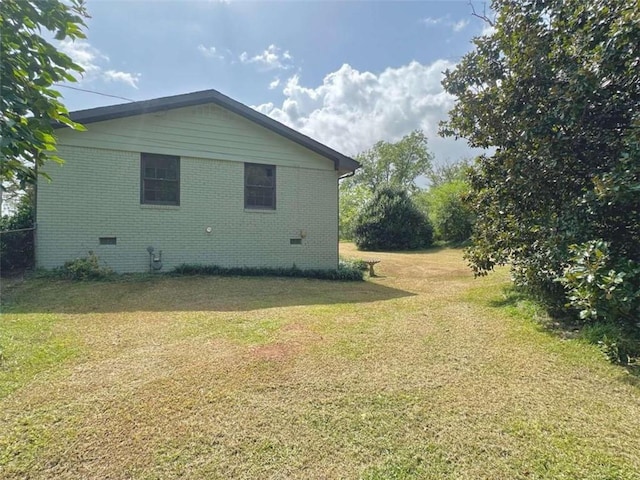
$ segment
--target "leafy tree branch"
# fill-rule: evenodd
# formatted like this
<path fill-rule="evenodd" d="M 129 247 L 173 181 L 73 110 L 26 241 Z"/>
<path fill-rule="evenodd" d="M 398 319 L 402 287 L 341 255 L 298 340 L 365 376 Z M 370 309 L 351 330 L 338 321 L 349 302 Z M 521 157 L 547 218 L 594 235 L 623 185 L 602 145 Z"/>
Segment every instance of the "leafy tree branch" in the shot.
<path fill-rule="evenodd" d="M 47 160 L 62 162 L 55 154 L 56 144 L 53 125 L 59 122 L 76 129 L 83 128 L 69 119 L 67 110 L 61 101 L 61 94 L 52 88 L 55 83 L 64 81 L 73 82 L 76 74 L 82 73 L 83 69 L 43 37 L 47 31 L 57 41 L 68 39 L 74 40 L 85 37 L 82 29 L 88 16 L 83 0 L 72 0 L 65 2 L 54 0 L 3 0 L 0 4 L 0 174 L 1 185 L 14 184 L 22 188 L 35 182 L 39 167 Z"/>

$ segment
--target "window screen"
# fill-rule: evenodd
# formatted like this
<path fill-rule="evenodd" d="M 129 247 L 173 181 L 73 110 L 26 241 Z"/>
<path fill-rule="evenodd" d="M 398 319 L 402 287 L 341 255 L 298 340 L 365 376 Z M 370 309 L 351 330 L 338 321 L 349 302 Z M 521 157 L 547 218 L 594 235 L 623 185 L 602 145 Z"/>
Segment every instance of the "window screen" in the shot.
<path fill-rule="evenodd" d="M 273 165 L 268 165 L 245 163 L 245 208 L 254 209 L 270 209 L 275 210 L 276 206 L 276 167 Z"/>
<path fill-rule="evenodd" d="M 176 156 L 142 153 L 141 156 L 141 203 L 146 204 L 176 205 L 180 205 L 180 158 Z"/>

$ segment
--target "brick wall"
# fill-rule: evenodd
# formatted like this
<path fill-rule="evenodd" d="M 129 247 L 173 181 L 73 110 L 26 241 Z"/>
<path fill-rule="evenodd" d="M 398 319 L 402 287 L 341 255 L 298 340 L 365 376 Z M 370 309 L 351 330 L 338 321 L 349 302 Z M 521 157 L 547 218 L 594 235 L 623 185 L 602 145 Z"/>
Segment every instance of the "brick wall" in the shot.
<path fill-rule="evenodd" d="M 119 272 L 147 271 L 149 267 L 148 245 L 163 252 L 164 271 L 183 263 L 214 264 L 225 266 L 253 266 L 319 268 L 335 268 L 337 264 L 337 172 L 331 168 L 317 168 L 318 160 L 314 159 L 306 166 L 293 166 L 291 161 L 281 165 L 272 159 L 263 163 L 276 163 L 277 197 L 275 211 L 253 211 L 244 209 L 244 161 L 181 156 L 180 169 L 180 206 L 140 205 L 140 152 L 69 145 L 62 142 L 58 154 L 67 161 L 64 166 L 49 165 L 47 170 L 53 181 L 40 180 L 38 195 L 38 223 L 36 261 L 38 267 L 52 268 L 93 251 L 110 267 Z M 99 245 L 99 237 L 116 237 L 116 245 Z M 301 245 L 290 245 L 290 239 L 303 237 Z"/>

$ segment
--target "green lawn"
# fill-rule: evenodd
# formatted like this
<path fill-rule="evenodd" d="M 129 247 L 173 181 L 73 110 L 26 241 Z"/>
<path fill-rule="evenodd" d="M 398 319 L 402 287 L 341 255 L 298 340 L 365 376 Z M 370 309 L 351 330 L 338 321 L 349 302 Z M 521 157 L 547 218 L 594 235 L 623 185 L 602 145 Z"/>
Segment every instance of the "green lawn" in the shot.
<path fill-rule="evenodd" d="M 506 293 L 507 271 L 474 281 L 457 249 L 403 254 L 360 254 L 349 244 L 340 244 L 343 255 L 380 259 L 377 277 L 366 282 L 344 283 L 299 279 L 188 277 L 77 283 L 37 278 L 2 290 L 3 309 L 0 321 L 0 478 L 60 479 L 157 479 L 161 478 L 332 479 L 640 479 L 640 389 L 636 378 L 609 364 L 594 346 L 543 331 L 535 321 L 536 310 Z"/>

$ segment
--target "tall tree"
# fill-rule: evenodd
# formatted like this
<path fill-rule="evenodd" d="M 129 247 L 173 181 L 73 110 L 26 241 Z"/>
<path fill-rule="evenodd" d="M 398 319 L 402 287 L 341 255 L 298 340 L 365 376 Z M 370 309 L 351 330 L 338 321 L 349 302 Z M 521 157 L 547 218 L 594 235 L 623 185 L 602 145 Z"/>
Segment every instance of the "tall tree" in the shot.
<path fill-rule="evenodd" d="M 50 35 L 56 40 L 85 38 L 82 30 L 88 17 L 83 0 L 1 0 L 0 8 L 0 185 L 17 184 L 21 187 L 35 182 L 38 169 L 47 159 L 62 162 L 54 153 L 56 142 L 52 124 L 62 123 L 74 128 L 82 128 L 68 118 L 68 112 L 60 100 L 61 95 L 51 87 L 60 81 L 75 81 L 74 75 L 83 71 L 72 59 L 55 48 L 43 35 Z"/>
<path fill-rule="evenodd" d="M 351 180 L 352 183 L 365 185 L 372 192 L 383 186 L 388 186 L 408 191 L 417 190 L 416 179 L 422 175 L 426 175 L 430 170 L 433 157 L 429 151 L 425 134 L 419 130 L 415 130 L 395 143 L 380 141 L 370 149 L 357 155 L 356 158 L 362 166 Z"/>
<path fill-rule="evenodd" d="M 427 175 L 430 187 L 436 187 L 456 181 L 466 181 L 467 175 L 471 168 L 471 159 L 463 158 L 456 162 L 437 165 L 432 167 Z"/>
<path fill-rule="evenodd" d="M 364 206 L 377 191 L 384 187 L 390 187 L 408 192 L 415 192 L 418 188 L 416 184 L 417 177 L 431 173 L 431 164 L 433 157 L 429 151 L 425 134 L 419 130 L 415 130 L 395 143 L 380 141 L 370 149 L 357 155 L 356 158 L 363 166 L 357 171 L 355 176 L 342 180 L 340 186 L 340 236 L 344 239 L 352 239 L 357 217 Z"/>
<path fill-rule="evenodd" d="M 477 221 L 473 237 L 474 246 L 468 250 L 467 256 L 477 274 L 484 274 L 498 264 L 511 262 L 517 282 L 560 304 L 565 302 L 563 286 L 556 281 L 572 266 L 576 245 L 586 245 L 594 241 L 603 241 L 615 263 L 628 265 L 640 260 L 640 10 L 637 0 L 530 0 L 494 0 L 491 7 L 497 14 L 494 34 L 475 39 L 475 50 L 465 56 L 454 70 L 446 73 L 443 83 L 446 91 L 457 97 L 457 102 L 441 129 L 441 134 L 467 138 L 472 147 L 495 148 L 495 154 L 480 157 L 471 178 Z M 639 283 L 630 273 L 624 280 Z"/>

